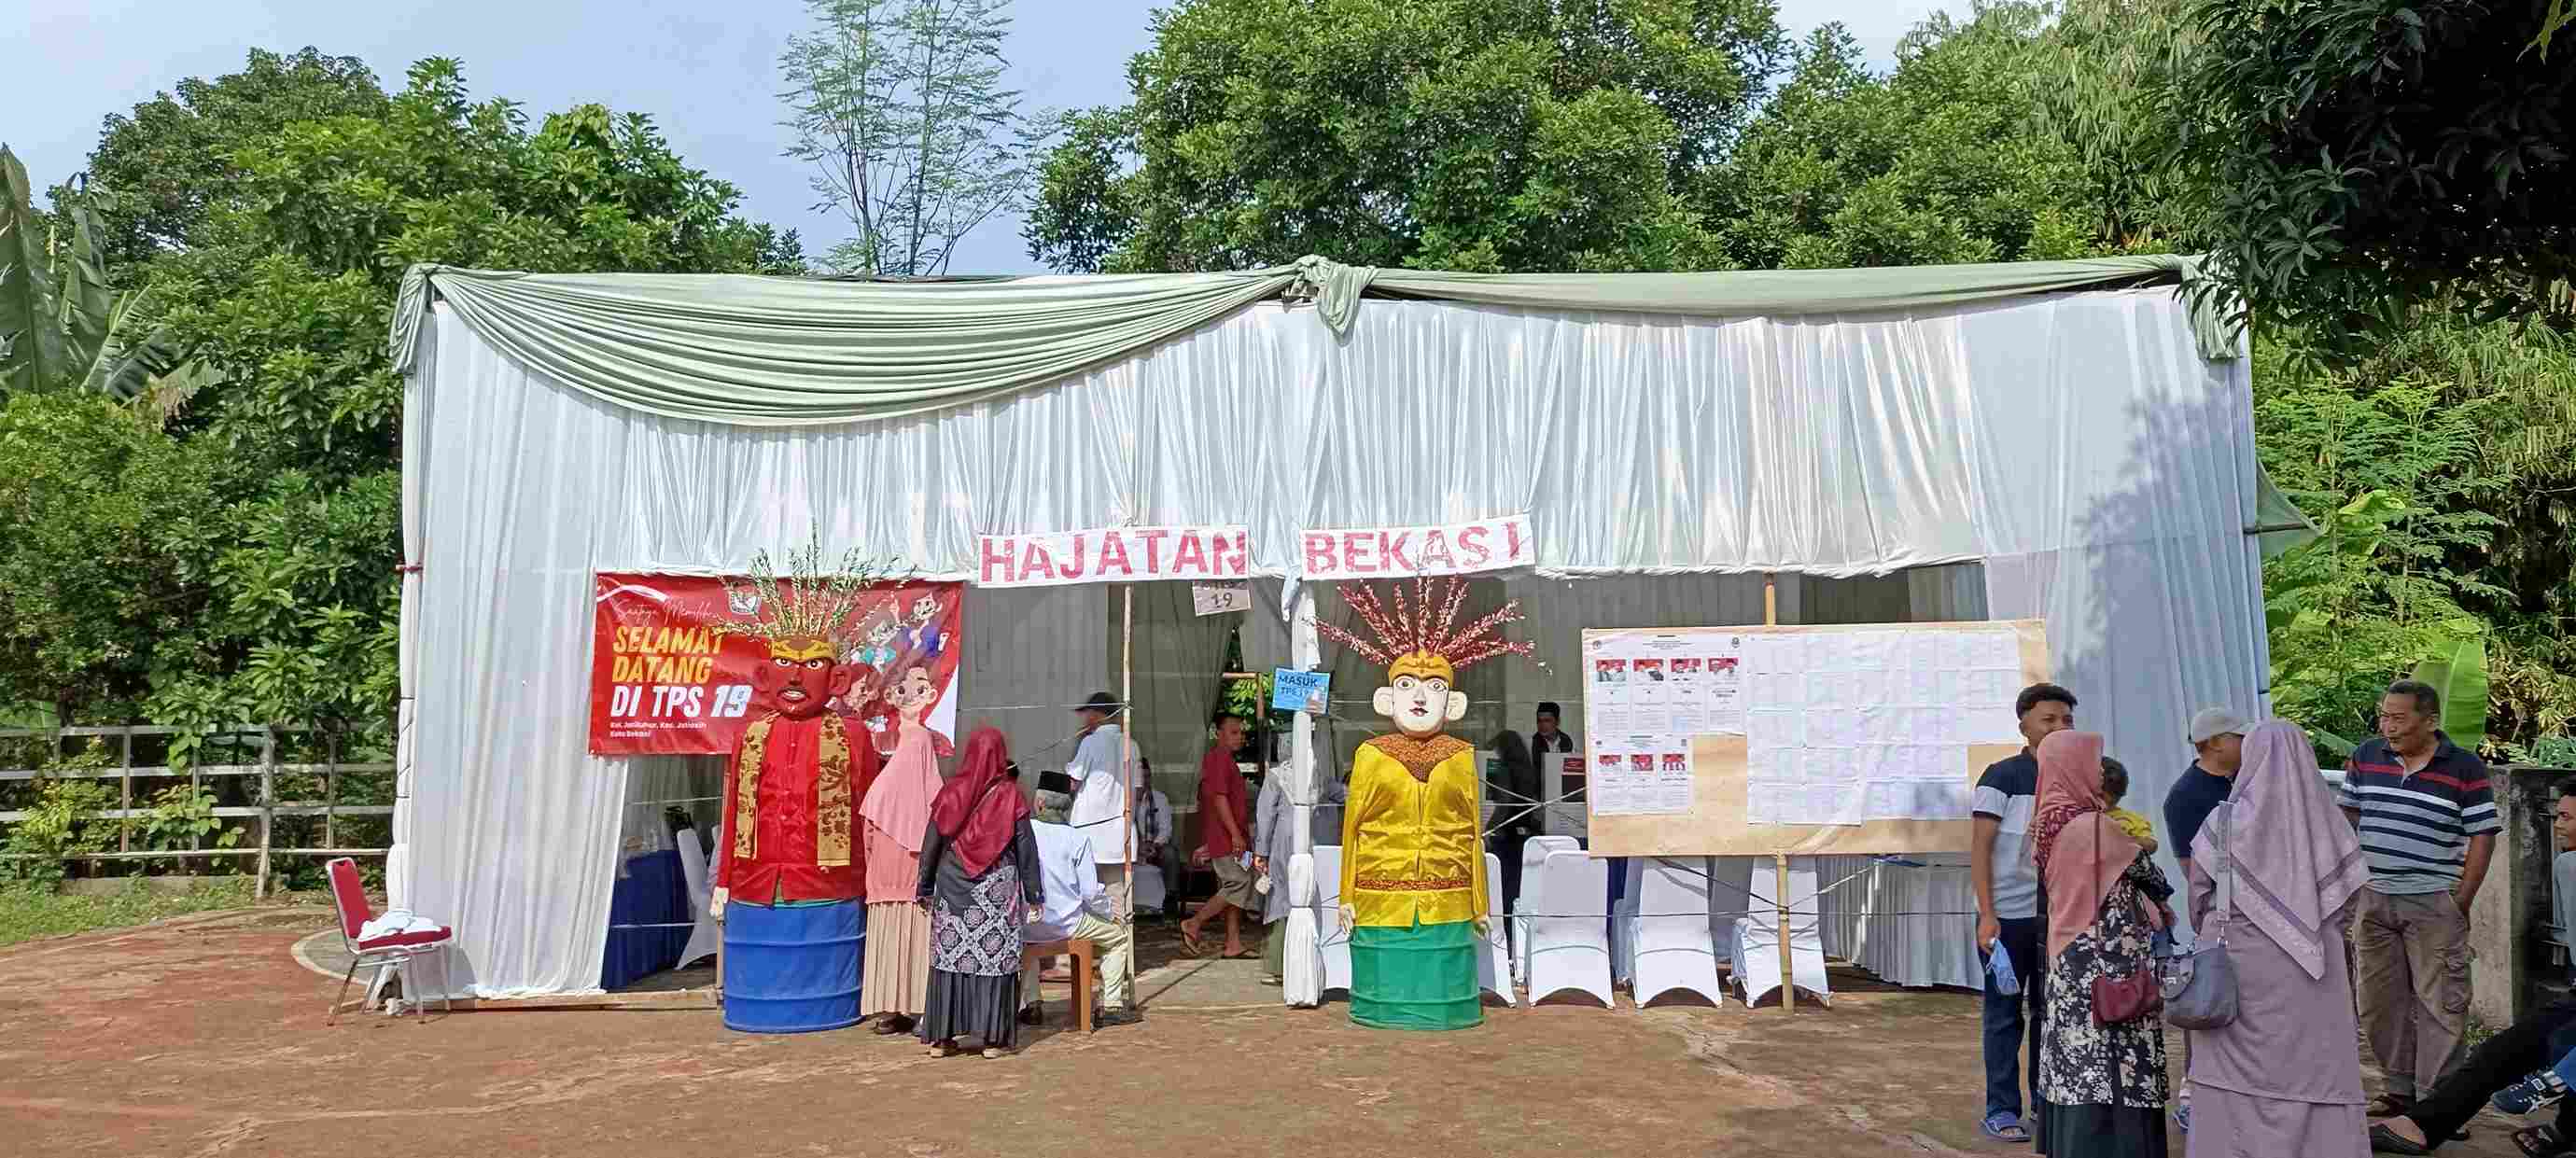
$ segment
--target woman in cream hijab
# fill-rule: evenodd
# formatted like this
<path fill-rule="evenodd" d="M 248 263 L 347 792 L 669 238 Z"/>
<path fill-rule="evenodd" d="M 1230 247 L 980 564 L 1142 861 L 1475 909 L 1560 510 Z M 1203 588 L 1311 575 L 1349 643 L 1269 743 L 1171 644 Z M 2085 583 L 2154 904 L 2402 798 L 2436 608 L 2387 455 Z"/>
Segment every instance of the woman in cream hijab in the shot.
<path fill-rule="evenodd" d="M 2294 725 L 2276 721 L 2257 726 L 2244 741 L 2244 759 L 2229 800 L 2214 808 L 2195 842 L 2189 877 L 2194 925 L 2204 938 L 2223 939 L 2238 983 L 2238 1013 L 2231 1025 L 2193 1034 L 2189 1073 L 2193 1115 L 2186 1153 L 2194 1158 L 2262 1154 L 2357 1158 L 2369 1153 L 2352 986 L 2344 944 L 2348 905 L 2368 878 L 2356 836 L 2323 783 L 2308 737 Z"/>

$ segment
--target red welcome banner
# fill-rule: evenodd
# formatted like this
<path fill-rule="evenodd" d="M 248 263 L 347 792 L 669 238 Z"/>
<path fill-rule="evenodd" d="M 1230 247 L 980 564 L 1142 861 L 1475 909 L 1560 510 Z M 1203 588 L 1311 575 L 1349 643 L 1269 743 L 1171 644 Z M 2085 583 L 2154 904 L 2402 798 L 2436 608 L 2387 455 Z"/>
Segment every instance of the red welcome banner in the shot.
<path fill-rule="evenodd" d="M 595 576 L 589 751 L 601 756 L 730 754 L 742 729 L 758 715 L 749 672 L 768 661 L 768 645 L 762 639 L 718 633 L 719 624 L 754 622 L 762 612 L 755 597 L 737 607 L 717 578 L 629 573 L 600 573 Z M 959 660 L 963 649 L 962 585 L 951 581 L 877 584 L 845 633 L 857 649 L 843 659 L 868 663 L 880 673 L 878 686 L 855 690 L 833 709 L 872 731 L 882 731 L 892 720 L 859 718 L 856 713 L 911 667 L 922 667 L 938 697 L 926 720 L 940 736 L 954 734 Z"/>

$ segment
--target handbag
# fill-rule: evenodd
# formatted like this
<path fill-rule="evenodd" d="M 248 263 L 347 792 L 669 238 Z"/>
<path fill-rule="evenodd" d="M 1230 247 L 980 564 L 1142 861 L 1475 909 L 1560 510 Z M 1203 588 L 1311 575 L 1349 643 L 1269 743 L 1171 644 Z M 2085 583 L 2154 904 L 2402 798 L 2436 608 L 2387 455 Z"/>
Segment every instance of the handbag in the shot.
<path fill-rule="evenodd" d="M 2210 932 L 2189 954 L 2170 959 L 2161 988 L 2167 1008 L 2167 1020 L 2183 1029 L 2200 1031 L 2215 1030 L 2229 1025 L 2237 1018 L 2239 998 L 2237 980 L 2223 935 L 2233 913 L 2234 874 L 2233 857 L 2227 855 L 2224 879 Z"/>
<path fill-rule="evenodd" d="M 2163 1003 L 2162 991 L 2152 968 L 2140 967 L 2124 973 L 2106 971 L 2092 980 L 2090 988 L 2091 1010 L 2096 1026 L 2110 1026 L 2128 1024 L 2160 1010 Z M 2098 831 L 2102 817 L 2096 812 L 2095 866 L 2098 871 L 2100 849 Z"/>

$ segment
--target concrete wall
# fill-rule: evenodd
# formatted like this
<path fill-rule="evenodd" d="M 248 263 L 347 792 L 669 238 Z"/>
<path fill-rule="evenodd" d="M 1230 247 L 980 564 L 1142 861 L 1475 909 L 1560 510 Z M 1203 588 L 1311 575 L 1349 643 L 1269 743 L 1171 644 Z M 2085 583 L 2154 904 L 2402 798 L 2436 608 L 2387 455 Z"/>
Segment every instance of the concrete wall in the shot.
<path fill-rule="evenodd" d="M 2471 1014 L 2489 1027 L 2502 1027 L 2566 990 L 2567 967 L 2553 948 L 2549 864 L 2557 852 L 2549 827 L 2558 784 L 2576 774 L 2564 769 L 2498 766 L 2492 770 L 2502 828 L 2489 873 L 2472 908 L 2470 933 L 2472 997 Z"/>

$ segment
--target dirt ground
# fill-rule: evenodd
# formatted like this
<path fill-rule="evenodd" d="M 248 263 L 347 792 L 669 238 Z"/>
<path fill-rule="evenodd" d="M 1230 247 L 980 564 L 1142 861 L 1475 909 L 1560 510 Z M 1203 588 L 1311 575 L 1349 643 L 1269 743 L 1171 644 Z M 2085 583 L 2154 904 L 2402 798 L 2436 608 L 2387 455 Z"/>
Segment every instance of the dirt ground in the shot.
<path fill-rule="evenodd" d="M 1851 1156 L 2029 1152 L 1979 1143 L 1973 1121 L 1981 1087 L 1975 997 L 1951 992 L 1845 992 L 1828 1010 L 1493 1008 L 1484 1028 L 1444 1036 L 1374 1032 L 1351 1026 L 1339 1006 L 1301 1012 L 1270 1005 L 1150 1009 L 1145 1022 L 1084 1037 L 1049 1025 L 1007 1059 L 931 1059 L 908 1040 L 854 1031 L 773 1039 L 728 1033 L 712 1011 L 431 1012 L 425 1020 L 355 1012 L 324 1024 L 333 983 L 291 959 L 289 945 L 328 922 L 318 912 L 251 911 L 0 949 L 0 1154 L 38 1156 L 568 1155 L 625 1158 L 685 1154 L 962 1156 L 1269 1155 L 1394 1151 L 1406 1158 L 1464 1158 L 1492 1154 Z M 2451 1155 L 2511 1155 L 2506 1120 L 2490 1116 Z"/>

